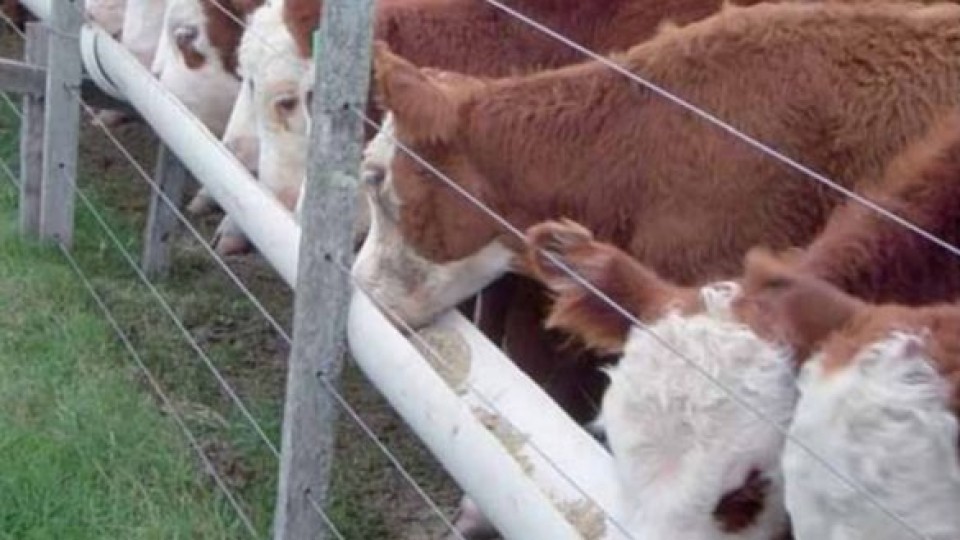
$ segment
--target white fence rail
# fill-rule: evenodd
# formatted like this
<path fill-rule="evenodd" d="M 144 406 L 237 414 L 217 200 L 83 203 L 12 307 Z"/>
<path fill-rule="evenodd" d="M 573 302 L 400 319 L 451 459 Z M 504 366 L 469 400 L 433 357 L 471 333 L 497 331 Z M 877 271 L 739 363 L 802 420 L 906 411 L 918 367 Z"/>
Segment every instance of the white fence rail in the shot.
<path fill-rule="evenodd" d="M 437 361 L 434 350 L 419 351 L 399 333 L 362 293 L 355 292 L 347 324 L 352 352 L 359 366 L 507 538 L 628 538 L 610 517 L 617 497 L 612 457 L 458 313 L 449 313 L 430 329 L 424 343 L 455 343 L 443 349 L 443 360 Z M 289 212 L 264 189 L 217 139 L 128 52 L 106 33 L 87 24 L 79 31 L 84 67 L 105 92 L 127 100 L 176 156 L 238 224 L 289 286 L 297 282 L 298 252 L 302 233 Z M 48 22 L 57 0 L 20 0 L 40 19 Z"/>

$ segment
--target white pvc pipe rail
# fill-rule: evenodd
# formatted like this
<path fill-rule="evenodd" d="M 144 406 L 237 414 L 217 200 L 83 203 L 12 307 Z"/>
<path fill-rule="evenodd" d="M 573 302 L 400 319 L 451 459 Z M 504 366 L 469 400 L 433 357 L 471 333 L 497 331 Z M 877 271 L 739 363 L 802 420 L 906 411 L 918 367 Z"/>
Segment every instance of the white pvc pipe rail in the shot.
<path fill-rule="evenodd" d="M 590 539 L 627 538 L 606 514 L 616 509 L 615 473 L 610 455 L 458 313 L 450 313 L 422 334 L 451 365 L 432 365 L 412 344 L 395 329 L 361 292 L 354 294 L 347 327 L 351 350 L 359 366 L 487 515 L 508 538 Z M 93 79 L 109 93 L 127 99 L 166 144 L 240 226 L 288 285 L 295 285 L 300 231 L 289 212 L 266 190 L 259 185 L 227 149 L 125 49 L 102 30 L 85 25 L 81 37 L 84 64 Z M 50 17 L 50 0 L 20 0 L 41 20 Z"/>

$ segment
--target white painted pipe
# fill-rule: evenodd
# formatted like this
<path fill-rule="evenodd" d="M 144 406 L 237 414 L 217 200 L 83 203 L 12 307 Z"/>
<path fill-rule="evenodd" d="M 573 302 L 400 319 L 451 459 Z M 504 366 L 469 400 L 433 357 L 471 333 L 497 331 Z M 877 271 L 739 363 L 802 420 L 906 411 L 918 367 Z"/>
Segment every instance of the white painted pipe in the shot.
<path fill-rule="evenodd" d="M 297 252 L 300 240 L 300 229 L 296 225 L 290 212 L 269 192 L 252 178 L 249 172 L 189 110 L 154 78 L 136 58 L 105 32 L 85 26 L 82 39 L 92 41 L 92 46 L 84 47 L 84 62 L 89 71 L 102 71 L 102 75 L 94 79 L 107 79 L 131 104 L 230 216 L 238 223 L 252 242 L 289 285 L 296 284 Z"/>
<path fill-rule="evenodd" d="M 457 394 L 363 294 L 354 294 L 348 319 L 348 339 L 355 359 L 368 378 L 384 393 L 390 403 L 430 448 L 463 489 L 468 492 L 505 537 L 519 539 L 576 539 L 582 537 L 528 476 L 517 460 L 513 459 L 492 431 L 484 427 Z"/>
<path fill-rule="evenodd" d="M 352 351 L 361 368 L 501 531 L 510 538 L 625 538 L 606 516 L 615 507 L 615 476 L 610 456 L 472 326 L 458 314 L 449 314 L 423 334 L 454 361 L 455 370 L 432 367 L 362 294 L 354 294 L 347 331 Z M 108 91 L 123 95 L 234 219 L 288 284 L 295 284 L 300 230 L 287 210 L 257 183 L 227 149 L 123 47 L 103 31 L 84 26 L 82 34 L 85 66 Z M 49 18 L 49 0 L 21 0 L 36 15 Z"/>
<path fill-rule="evenodd" d="M 406 381 L 406 370 L 426 370 L 440 375 L 448 389 L 459 397 L 457 406 L 465 406 L 493 432 L 524 472 L 587 539 L 629 538 L 610 517 L 616 510 L 618 490 L 612 457 L 553 401 L 458 312 L 450 312 L 412 341 L 422 352 L 413 359 L 398 359 L 399 346 L 408 342 L 369 302 L 362 293 L 356 293 L 348 320 L 348 334 L 352 355 L 370 379 L 382 379 L 377 385 L 395 408 L 443 461 L 443 454 L 458 452 L 452 448 L 435 448 L 430 441 L 430 432 L 443 410 L 432 411 L 426 418 L 420 409 L 424 386 L 413 377 Z M 504 476 L 494 466 L 473 462 L 473 453 L 465 456 L 479 475 L 478 484 L 460 484 L 488 512 L 481 494 L 494 498 L 503 488 L 500 481 Z M 519 536 L 514 538 L 551 538 L 540 534 Z M 390 392 L 383 385 L 397 386 L 396 391 Z"/>
<path fill-rule="evenodd" d="M 432 352 L 443 357 L 448 363 L 438 368 L 464 402 L 483 418 L 496 419 L 499 431 L 512 434 L 507 448 L 515 458 L 525 464 L 527 473 L 582 531 L 586 537 L 593 539 L 630 538 L 610 516 L 617 512 L 619 494 L 615 467 L 612 456 L 591 436 L 571 419 L 539 386 L 534 383 L 472 324 L 458 312 L 452 311 L 444 316 L 422 334 L 428 343 L 437 343 Z M 432 358 L 429 350 L 423 357 Z M 508 419 L 500 418 L 502 412 Z"/>

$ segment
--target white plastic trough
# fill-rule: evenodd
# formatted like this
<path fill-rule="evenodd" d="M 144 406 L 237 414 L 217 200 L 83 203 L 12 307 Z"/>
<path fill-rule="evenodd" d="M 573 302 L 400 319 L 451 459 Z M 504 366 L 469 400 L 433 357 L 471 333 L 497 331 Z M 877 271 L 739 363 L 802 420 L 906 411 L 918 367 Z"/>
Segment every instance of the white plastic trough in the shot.
<path fill-rule="evenodd" d="M 616 507 L 615 473 L 610 455 L 458 313 L 450 313 L 420 335 L 445 359 L 441 366 L 433 365 L 403 335 L 399 333 L 362 293 L 356 292 L 351 305 L 348 326 L 350 348 L 360 368 L 507 538 L 559 540 L 569 538 L 610 539 L 629 538 L 608 516 Z M 229 151 L 120 44 L 100 29 L 84 26 L 81 35 L 84 65 L 106 92 L 126 98 L 236 222 L 290 287 L 295 283 L 300 230 L 289 212 L 253 179 Z M 49 17 L 51 0 L 20 0 L 40 19 Z"/>

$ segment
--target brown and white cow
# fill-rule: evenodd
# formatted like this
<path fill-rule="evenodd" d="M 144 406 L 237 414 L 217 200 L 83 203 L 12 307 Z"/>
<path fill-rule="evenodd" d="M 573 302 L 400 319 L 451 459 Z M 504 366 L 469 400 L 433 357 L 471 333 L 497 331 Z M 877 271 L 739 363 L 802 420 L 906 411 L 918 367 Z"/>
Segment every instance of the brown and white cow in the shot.
<path fill-rule="evenodd" d="M 166 10 L 166 0 L 127 0 L 126 10 L 121 33 L 121 43 L 148 69 L 152 68 L 162 32 L 164 17 Z"/>
<path fill-rule="evenodd" d="M 124 24 L 125 12 L 127 4 L 127 0 L 88 0 L 84 6 L 86 16 L 98 24 L 108 33 L 115 37 L 120 35 Z"/>
<path fill-rule="evenodd" d="M 738 404 L 726 391 L 732 391 L 784 427 L 797 397 L 794 387 L 778 377 L 822 349 L 821 356 L 843 351 L 849 361 L 906 354 L 906 344 L 915 342 L 919 327 L 911 315 L 900 328 L 886 315 L 877 320 L 862 300 L 853 301 L 824 279 L 870 299 L 910 303 L 943 301 L 960 296 L 960 263 L 952 253 L 853 200 L 837 209 L 821 235 L 805 250 L 794 250 L 781 261 L 759 249 L 747 254 L 746 275 L 739 283 L 717 283 L 696 289 L 672 285 L 620 249 L 594 240 L 588 231 L 573 223 L 545 223 L 532 228 L 526 266 L 556 293 L 556 301 L 547 324 L 580 336 L 588 346 L 622 355 L 618 365 L 608 371 L 612 385 L 603 400 L 602 420 L 622 474 L 628 520 L 641 516 L 639 527 L 658 516 L 650 513 L 651 488 L 671 492 L 659 480 L 683 484 L 685 477 L 746 479 L 728 500 L 739 500 L 736 522 L 780 502 L 779 462 L 770 460 L 783 449 L 783 434 Z M 960 242 L 960 115 L 951 115 L 894 160 L 877 186 L 866 190 L 863 196 L 951 244 Z M 815 465 L 807 453 L 791 446 L 787 451 L 787 503 L 798 539 L 842 538 L 903 538 L 909 535 Z M 873 373 L 892 385 L 895 377 L 922 369 L 922 363 L 905 364 L 899 356 L 894 365 L 914 366 L 906 371 L 878 372 L 855 370 L 832 387 L 820 367 L 807 367 L 800 386 L 819 400 L 799 407 L 796 436 L 825 455 L 849 477 L 859 478 L 855 455 L 878 443 L 876 437 L 853 445 L 840 432 L 850 425 L 816 426 L 826 418 L 822 403 L 848 403 L 836 390 Z M 956 504 L 956 480 L 948 475 L 914 503 L 882 498 L 898 492 L 914 495 L 927 477 L 918 468 L 904 467 L 900 472 L 862 483 L 931 538 L 955 538 L 954 518 L 943 506 Z M 677 491 L 688 499 L 672 499 L 679 511 L 696 514 L 686 521 L 711 525 L 703 501 L 718 500 L 729 485 L 708 480 Z M 860 327 L 883 343 L 874 346 L 846 335 L 855 313 L 869 313 Z M 956 444 L 956 427 L 938 435 L 932 430 L 916 440 L 921 445 L 942 436 Z M 647 328 L 639 329 L 595 292 L 615 301 Z M 666 462 L 652 458 L 669 450 L 684 458 Z M 897 406 L 919 406 L 916 396 L 906 396 Z M 749 479 L 770 479 L 760 491 Z M 875 464 L 893 459 L 874 451 Z M 944 406 L 935 399 L 917 411 Z M 911 313 L 907 308 L 894 307 L 884 313 Z M 703 376 L 704 371 L 724 386 L 723 390 Z M 564 262 L 563 271 L 545 251 Z M 934 458 L 928 445 L 917 450 Z M 909 485 L 902 490 L 890 488 L 902 481 Z M 667 511 L 657 498 L 652 508 Z M 900 467 L 900 462 L 891 461 L 887 471 Z M 838 329 L 846 338 L 830 337 Z"/>
<path fill-rule="evenodd" d="M 563 215 L 583 223 L 599 237 L 623 247 L 662 274 L 683 284 L 737 274 L 745 251 L 757 243 L 779 248 L 806 243 L 819 230 L 837 199 L 834 194 L 595 62 L 533 75 L 491 81 L 416 67 L 379 45 L 376 56 L 378 85 L 384 105 L 395 114 L 397 139 L 518 228 Z M 769 4 L 746 8 L 730 8 L 705 21 L 666 32 L 618 57 L 617 61 L 845 185 L 880 176 L 882 166 L 912 139 L 922 135 L 943 109 L 960 105 L 960 44 L 949 36 L 960 20 L 960 8 L 952 4 L 923 8 L 890 4 L 864 6 Z M 510 270 L 510 262 L 523 244 L 408 155 L 392 147 L 366 164 L 374 226 L 353 271 L 411 324 L 421 324 Z"/>
<path fill-rule="evenodd" d="M 167 0 L 161 48 L 154 59 L 154 71 L 161 83 L 176 96 L 217 136 L 222 135 L 240 85 L 237 73 L 237 51 L 243 26 L 234 19 L 242 20 L 263 0 Z"/>
<path fill-rule="evenodd" d="M 572 222 L 545 222 L 531 229 L 526 267 L 552 290 L 557 298 L 547 325 L 574 333 L 591 347 L 620 356 L 616 365 L 605 370 L 611 380 L 602 402 L 600 421 L 615 459 L 622 493 L 618 517 L 634 537 L 652 539 L 682 538 L 696 540 L 743 539 L 770 540 L 780 538 L 788 529 L 780 461 L 783 444 L 782 431 L 746 411 L 726 393 L 732 390 L 781 426 L 789 422 L 796 398 L 793 364 L 788 350 L 761 338 L 737 320 L 732 307 L 739 287 L 734 282 L 718 282 L 697 289 L 674 286 L 616 247 L 595 241 L 589 231 Z M 641 329 L 607 304 L 597 291 L 612 299 L 645 326 Z M 564 269 L 547 252 L 563 261 Z"/>
<path fill-rule="evenodd" d="M 286 0 L 274 9 L 283 20 L 271 23 L 255 18 L 243 42 L 261 41 L 266 43 L 242 45 L 250 54 L 241 53 L 242 75 L 257 99 L 247 99 L 242 88 L 224 141 L 246 153 L 258 146 L 262 156 L 257 166 L 262 180 L 284 202 L 291 187 L 301 186 L 306 170 L 306 133 L 299 120 L 305 112 L 305 94 L 312 85 L 311 38 L 320 18 L 321 0 Z M 417 64 L 487 76 L 501 76 L 573 63 L 583 58 L 574 50 L 483 2 L 464 0 L 441 2 L 433 0 L 383 0 L 377 4 L 374 35 Z M 622 50 L 651 36 L 664 20 L 681 24 L 710 15 L 722 6 L 721 0 L 698 0 L 666 3 L 659 0 L 514 0 L 507 4 L 586 46 L 602 51 Z M 224 253 L 242 252 L 249 248 L 239 229 L 229 223 L 222 225 L 217 247 Z M 208 199 L 194 199 L 189 208 L 198 214 L 211 207 Z M 377 122 L 381 116 L 372 98 L 366 113 Z M 305 89 L 299 96 L 290 92 L 298 86 Z M 366 220 L 361 220 L 357 229 L 365 232 Z M 257 134 L 257 118 L 265 118 Z M 750 4 L 758 0 L 739 0 L 740 4 Z M 271 59 L 268 64 L 260 60 L 268 55 Z"/>
<path fill-rule="evenodd" d="M 891 540 L 914 537 L 948 540 L 960 537 L 960 453 L 958 449 L 958 416 L 960 405 L 960 308 L 955 303 L 913 308 L 898 304 L 870 305 L 843 292 L 827 282 L 789 267 L 773 258 L 755 255 L 745 269 L 745 290 L 765 296 L 767 324 L 813 355 L 804 362 L 799 381 L 800 397 L 789 432 L 858 487 L 837 478 L 806 450 L 788 443 L 783 456 L 787 503 L 798 540 L 833 538 L 856 540 Z M 859 489 L 868 490 L 873 500 L 866 498 Z"/>

